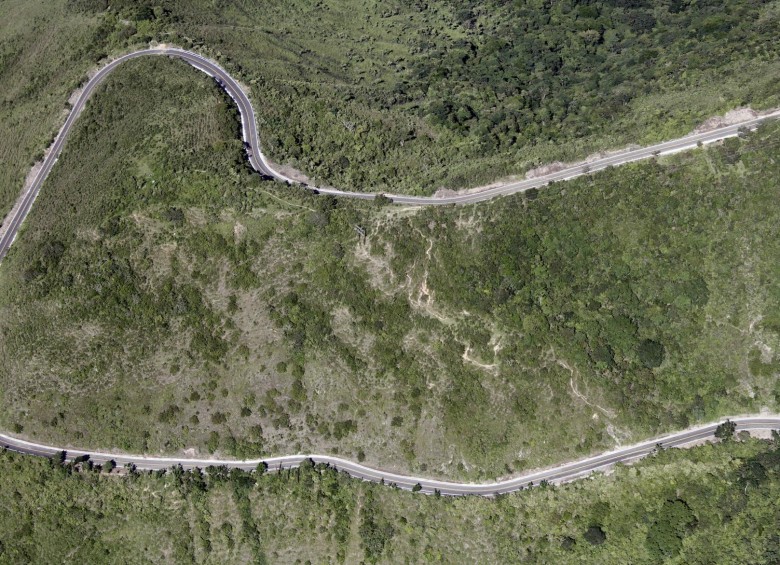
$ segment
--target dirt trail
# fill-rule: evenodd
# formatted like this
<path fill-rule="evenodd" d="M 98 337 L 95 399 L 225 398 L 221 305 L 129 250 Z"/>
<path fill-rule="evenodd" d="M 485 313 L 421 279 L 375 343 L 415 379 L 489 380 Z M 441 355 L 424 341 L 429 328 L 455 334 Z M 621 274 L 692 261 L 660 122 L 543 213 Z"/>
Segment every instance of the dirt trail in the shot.
<path fill-rule="evenodd" d="M 419 286 L 415 287 L 413 279 L 410 273 L 407 273 L 406 278 L 408 289 L 408 299 L 410 304 L 447 325 L 454 323 L 453 319 L 436 310 L 433 305 L 434 301 L 433 291 L 428 286 L 429 266 L 432 259 L 432 250 L 434 243 L 433 238 L 427 238 L 429 244 L 425 254 L 426 257 L 423 275 Z M 421 237 L 425 238 L 424 234 L 419 232 Z M 415 297 L 415 290 L 417 291 Z"/>
<path fill-rule="evenodd" d="M 616 413 L 612 410 L 603 407 L 591 401 L 583 394 L 578 389 L 575 382 L 575 378 L 578 372 L 570 365 L 565 360 L 557 358 L 555 355 L 554 350 L 551 350 L 553 358 L 558 365 L 570 372 L 570 388 L 574 396 L 589 406 L 596 409 L 609 418 L 612 419 L 616 417 Z"/>
<path fill-rule="evenodd" d="M 487 370 L 494 371 L 498 369 L 498 364 L 494 362 L 495 363 L 487 364 L 483 363 L 475 359 L 470 356 L 471 350 L 471 345 L 466 345 L 464 352 L 462 356 L 463 360 L 479 368 Z"/>

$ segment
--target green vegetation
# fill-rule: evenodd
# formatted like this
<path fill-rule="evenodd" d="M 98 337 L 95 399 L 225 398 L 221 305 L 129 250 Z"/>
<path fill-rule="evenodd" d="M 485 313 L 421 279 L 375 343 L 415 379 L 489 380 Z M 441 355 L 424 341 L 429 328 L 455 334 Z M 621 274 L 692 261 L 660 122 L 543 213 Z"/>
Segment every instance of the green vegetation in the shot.
<path fill-rule="evenodd" d="M 8 212 L 32 160 L 39 156 L 56 130 L 69 95 L 99 59 L 158 41 L 194 48 L 216 58 L 246 83 L 255 101 L 263 145 L 277 161 L 295 166 L 321 182 L 358 190 L 429 193 L 439 188 L 472 186 L 555 160 L 580 157 L 594 151 L 681 135 L 705 118 L 747 103 L 757 107 L 778 106 L 780 11 L 778 2 L 656 2 L 650 1 L 540 4 L 526 1 L 400 0 L 272 0 L 260 4 L 199 0 L 6 0 L 0 8 L 0 90 L 3 94 L 0 110 L 0 215 Z"/>
<path fill-rule="evenodd" d="M 245 164 L 235 108 L 219 87 L 181 62 L 157 59 L 127 63 L 106 81 L 80 121 L 0 273 L 0 427 L 45 441 L 138 452 L 209 452 L 238 457 L 306 451 L 329 452 L 389 468 L 443 476 L 491 478 L 601 450 L 614 444 L 730 414 L 780 406 L 780 263 L 777 124 L 695 153 L 639 164 L 476 206 L 417 210 L 327 198 L 259 179 Z M 197 49 L 218 60 L 251 88 L 268 154 L 323 181 L 360 190 L 428 193 L 440 186 L 462 187 L 589 151 L 678 135 L 706 116 L 743 104 L 778 105 L 778 3 L 644 2 L 533 6 L 525 2 L 404 1 L 221 2 L 37 1 L 6 0 L 0 8 L 0 176 L 0 214 L 8 211 L 29 166 L 50 140 L 69 94 L 104 57 L 157 40 Z M 717 429 L 722 446 L 661 453 L 635 469 L 618 469 L 616 477 L 489 500 L 424 497 L 354 482 L 322 467 L 275 475 L 231 473 L 106 476 L 6 454 L 0 455 L 2 561 L 88 560 L 293 561 L 332 555 L 336 562 L 429 561 L 768 562 L 780 558 L 780 542 L 770 525 L 777 522 L 778 445 L 743 440 L 728 423 Z"/>
<path fill-rule="evenodd" d="M 775 525 L 780 517 L 780 450 L 776 436 L 772 441 L 750 439 L 680 450 L 664 450 L 632 467 L 619 466 L 613 474 L 558 487 L 546 486 L 491 499 L 426 496 L 354 480 L 323 466 L 304 465 L 301 469 L 276 473 L 249 473 L 212 468 L 206 473 L 144 473 L 115 469 L 109 474 L 86 461 L 74 466 L 3 452 L 0 461 L 0 560 L 6 563 L 59 562 L 63 556 L 82 562 L 174 562 L 397 563 L 401 562 L 474 563 L 592 563 L 596 564 L 717 563 L 765 564 L 780 560 L 780 539 Z"/>
<path fill-rule="evenodd" d="M 108 80 L 83 117 L 0 272 L 0 383 L 3 427 L 44 440 L 138 452 L 213 452 L 240 457 L 296 451 L 336 453 L 385 467 L 434 475 L 490 478 L 608 448 L 612 445 L 733 413 L 777 407 L 780 340 L 776 177 L 776 123 L 719 147 L 620 169 L 476 206 L 406 209 L 323 197 L 258 179 L 244 164 L 234 108 L 214 83 L 180 62 L 154 59 L 130 62 Z"/>
<path fill-rule="evenodd" d="M 33 0 L 10 0 L 0 4 L 0 89 L 0 175 L 0 218 L 4 217 L 19 194 L 25 177 L 35 159 L 39 158 L 52 136 L 70 93 L 76 88 L 87 65 L 94 61 L 95 49 L 100 50 L 102 43 L 98 37 L 99 17 L 71 14 L 63 4 Z"/>
<path fill-rule="evenodd" d="M 139 36 L 129 32 L 131 27 L 109 14 L 102 15 L 73 9 L 78 2 L 67 0 L 7 0 L 0 3 L 0 119 L 0 218 L 4 218 L 21 191 L 24 180 L 34 162 L 42 158 L 44 149 L 49 145 L 62 122 L 69 97 L 86 79 L 86 74 L 110 53 L 138 44 Z"/>
<path fill-rule="evenodd" d="M 150 25 L 149 36 L 195 46 L 219 58 L 250 85 L 257 106 L 263 143 L 275 160 L 292 164 L 320 181 L 361 190 L 429 193 L 441 186 L 456 188 L 492 181 L 499 175 L 520 173 L 541 162 L 584 155 L 591 151 L 687 133 L 698 120 L 742 104 L 778 105 L 780 11 L 778 3 L 730 2 L 726 10 L 719 2 L 558 2 L 546 5 L 526 1 L 404 0 L 328 0 L 316 2 L 271 1 L 258 5 L 203 1 L 170 1 L 151 12 L 134 0 L 110 2 L 123 17 Z"/>

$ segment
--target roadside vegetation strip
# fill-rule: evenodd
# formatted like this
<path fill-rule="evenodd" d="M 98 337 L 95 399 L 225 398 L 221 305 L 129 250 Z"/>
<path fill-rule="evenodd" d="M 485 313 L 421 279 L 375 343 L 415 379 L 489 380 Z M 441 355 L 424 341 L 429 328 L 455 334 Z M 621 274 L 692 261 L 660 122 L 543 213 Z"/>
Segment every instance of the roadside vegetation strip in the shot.
<path fill-rule="evenodd" d="M 662 450 L 634 465 L 585 482 L 527 490 L 507 497 L 426 497 L 354 479 L 327 466 L 306 464 L 282 473 L 259 473 L 215 468 L 208 471 L 149 473 L 93 464 L 50 461 L 0 449 L 0 533 L 4 563 L 59 563 L 64 555 L 82 563 L 137 562 L 209 563 L 215 561 L 270 563 L 281 562 L 396 563 L 400 562 L 487 563 L 584 563 L 602 565 L 632 563 L 776 563 L 778 534 L 771 526 L 780 492 L 780 441 L 740 438 L 685 450 Z"/>
<path fill-rule="evenodd" d="M 737 432 L 763 431 L 780 429 L 780 415 L 756 415 L 728 418 L 724 421 L 697 426 L 685 431 L 669 434 L 588 458 L 490 483 L 461 483 L 386 472 L 345 459 L 328 455 L 306 454 L 243 460 L 213 458 L 207 459 L 164 457 L 98 452 L 44 445 L 1 434 L 2 447 L 19 453 L 80 462 L 126 466 L 141 470 L 165 470 L 177 467 L 189 470 L 219 467 L 249 471 L 272 472 L 298 467 L 308 462 L 327 465 L 344 472 L 357 479 L 378 483 L 416 492 L 453 496 L 475 495 L 495 496 L 546 484 L 565 483 L 609 468 L 617 464 L 638 460 L 661 449 L 678 447 L 708 439 L 729 439 Z"/>

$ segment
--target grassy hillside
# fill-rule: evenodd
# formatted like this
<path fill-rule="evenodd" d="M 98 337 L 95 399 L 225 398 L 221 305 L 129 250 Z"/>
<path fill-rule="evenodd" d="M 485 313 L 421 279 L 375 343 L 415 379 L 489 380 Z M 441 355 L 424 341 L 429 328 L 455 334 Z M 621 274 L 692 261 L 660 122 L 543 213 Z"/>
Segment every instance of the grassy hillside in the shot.
<path fill-rule="evenodd" d="M 265 475 L 211 471 L 208 475 L 179 473 L 112 475 L 84 469 L 80 472 L 9 453 L 0 453 L 0 502 L 5 510 L 0 517 L 0 558 L 5 563 L 58 562 L 64 557 L 90 563 L 114 562 L 395 563 L 505 563 L 684 564 L 727 563 L 757 564 L 774 563 L 780 556 L 780 542 L 775 525 L 780 517 L 780 454 L 776 442 L 748 441 L 698 447 L 689 451 L 667 450 L 631 468 L 618 468 L 614 474 L 561 487 L 536 488 L 492 500 L 472 497 L 455 499 L 419 495 L 355 481 L 326 468 L 315 468 Z"/>
<path fill-rule="evenodd" d="M 279 162 L 294 165 L 322 182 L 359 190 L 429 193 L 438 188 L 473 186 L 547 162 L 632 143 L 644 143 L 685 133 L 702 119 L 741 105 L 778 106 L 780 8 L 778 2 L 707 2 L 553 3 L 549 6 L 528 2 L 433 0 L 424 3 L 407 1 L 340 0 L 246 3 L 205 1 L 7 0 L 0 5 L 0 134 L 0 215 L 8 212 L 32 160 L 39 155 L 59 125 L 67 97 L 99 59 L 158 40 L 193 48 L 218 59 L 247 84 L 256 105 L 264 148 Z"/>
<path fill-rule="evenodd" d="M 23 181 L 32 164 L 51 140 L 57 125 L 63 119 L 64 105 L 89 65 L 94 63 L 101 55 L 105 42 L 101 35 L 100 17 L 73 13 L 65 8 L 64 2 L 50 2 L 35 0 L 8 0 L 0 4 L 0 68 L 0 173 L 0 218 L 3 218 L 22 189 Z"/>
<path fill-rule="evenodd" d="M 337 453 L 389 468 L 447 476 L 492 477 L 562 460 L 730 413 L 777 408 L 780 336 L 776 178 L 778 125 L 770 125 L 745 139 L 660 161 L 628 166 L 534 192 L 473 206 L 412 210 L 320 197 L 257 179 L 243 165 L 235 111 L 213 82 L 179 62 L 157 59 L 131 62 L 111 77 L 88 109 L 0 272 L 0 383 L 3 427 L 41 439 L 85 446 L 150 452 L 194 450 L 240 456 L 310 451 Z"/>

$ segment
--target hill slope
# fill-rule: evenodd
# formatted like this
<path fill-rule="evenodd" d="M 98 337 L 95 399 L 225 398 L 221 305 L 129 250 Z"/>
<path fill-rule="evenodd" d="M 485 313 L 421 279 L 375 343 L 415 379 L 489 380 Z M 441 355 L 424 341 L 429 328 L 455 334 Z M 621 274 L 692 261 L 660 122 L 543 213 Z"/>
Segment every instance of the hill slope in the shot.
<path fill-rule="evenodd" d="M 234 111 L 217 86 L 178 61 L 134 61 L 113 74 L 87 111 L 0 272 L 1 384 L 4 426 L 46 440 L 133 451 L 215 451 L 233 455 L 280 454 L 295 451 L 331 451 L 391 468 L 449 476 L 491 477 L 565 459 L 703 419 L 777 405 L 778 325 L 776 155 L 777 125 L 769 125 L 747 139 L 653 163 L 632 165 L 527 194 L 469 207 L 405 210 L 318 197 L 257 179 L 242 164 Z"/>

